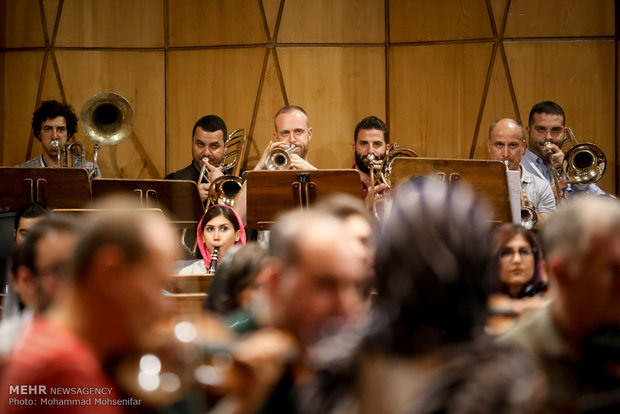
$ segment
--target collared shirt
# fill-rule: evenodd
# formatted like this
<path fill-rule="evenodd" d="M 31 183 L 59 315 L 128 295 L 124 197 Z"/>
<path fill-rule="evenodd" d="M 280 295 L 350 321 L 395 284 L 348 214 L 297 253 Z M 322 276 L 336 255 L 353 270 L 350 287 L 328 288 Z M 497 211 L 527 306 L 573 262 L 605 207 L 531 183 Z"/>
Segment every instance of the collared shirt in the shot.
<path fill-rule="evenodd" d="M 521 166 L 530 173 L 538 177 L 546 180 L 551 186 L 554 182 L 553 177 L 552 167 L 544 164 L 543 160 L 527 148 L 521 160 Z M 570 198 L 582 195 L 603 195 L 607 194 L 595 184 L 585 185 L 579 185 L 568 183 L 568 187 L 566 190 L 567 197 Z M 565 178 L 564 173 L 560 177 Z"/>
<path fill-rule="evenodd" d="M 43 168 L 47 167 L 47 166 L 41 154 L 39 156 L 29 160 L 23 163 L 16 165 L 16 167 L 28 167 Z M 101 178 L 102 176 L 100 170 L 94 166 L 93 162 L 85 161 L 85 167 L 91 175 L 94 169 L 96 171 L 94 175 L 95 178 Z M 80 167 L 80 161 L 78 158 L 76 167 Z"/>
<path fill-rule="evenodd" d="M 521 174 L 521 187 L 526 193 L 528 199 L 537 211 L 551 214 L 554 212 L 556 205 L 553 193 L 549 183 L 541 178 L 535 176 L 523 168 Z"/>

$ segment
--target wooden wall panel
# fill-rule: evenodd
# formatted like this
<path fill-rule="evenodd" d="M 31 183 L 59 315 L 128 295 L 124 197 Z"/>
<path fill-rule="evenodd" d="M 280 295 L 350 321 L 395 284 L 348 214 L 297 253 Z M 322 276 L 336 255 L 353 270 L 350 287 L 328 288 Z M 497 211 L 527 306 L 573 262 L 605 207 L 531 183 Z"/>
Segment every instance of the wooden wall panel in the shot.
<path fill-rule="evenodd" d="M 56 43 L 57 46 L 85 47 L 163 47 L 164 32 L 163 27 L 163 2 L 150 0 L 65 0 Z"/>
<path fill-rule="evenodd" d="M 492 32 L 485 1 L 481 0 L 453 0 L 431 1 L 390 0 L 390 42 L 412 42 L 446 40 L 488 38 L 492 37 Z"/>
<path fill-rule="evenodd" d="M 506 50 L 521 112 L 525 123 L 532 105 L 542 100 L 551 100 L 560 104 L 566 112 L 567 123 L 583 141 L 593 142 L 601 146 L 604 152 L 609 155 L 608 166 L 613 172 L 616 162 L 613 158 L 615 143 L 615 133 L 614 88 L 609 86 L 614 84 L 615 71 L 614 62 L 614 49 L 615 45 L 613 41 L 579 42 L 539 42 L 506 44 Z M 614 191 L 614 180 L 613 173 L 609 173 L 601 181 L 601 187 L 607 191 Z"/>
<path fill-rule="evenodd" d="M 2 116 L 4 120 L 4 127 L 1 132 L 4 137 L 4 155 L 1 165 L 14 165 L 26 161 L 26 153 L 30 131 L 31 115 L 35 108 L 37 93 L 37 86 L 40 75 L 44 54 L 40 52 L 2 52 L 3 62 L 3 73 L 2 86 L 3 92 L 0 96 Z M 39 143 L 34 143 L 33 149 L 39 152 Z"/>
<path fill-rule="evenodd" d="M 250 49 L 224 49 L 171 52 L 169 56 L 168 79 L 168 107 L 169 139 L 167 151 L 168 157 L 168 173 L 187 166 L 191 159 L 191 147 L 192 127 L 199 118 L 208 114 L 217 114 L 223 118 L 229 130 L 244 128 L 249 130 L 254 103 L 260 78 L 265 48 L 254 48 Z"/>
<path fill-rule="evenodd" d="M 236 0 L 167 0 L 169 4 L 169 16 L 170 46 L 193 46 L 262 43 L 266 41 L 264 25 L 260 12 L 258 1 Z"/>
<path fill-rule="evenodd" d="M 270 53 L 268 62 L 265 73 L 263 85 L 260 98 L 257 109 L 256 124 L 253 134 L 251 145 L 247 160 L 248 168 L 253 168 L 260 158 L 269 141 L 273 139 L 274 125 L 273 119 L 276 112 L 285 105 L 285 102 L 278 76 L 277 67 L 272 53 Z"/>
<path fill-rule="evenodd" d="M 505 68 L 502 60 L 498 53 L 495 61 L 486 99 L 484 105 L 484 111 L 481 120 L 475 148 L 474 159 L 490 159 L 488 154 L 487 143 L 490 124 L 495 121 L 502 118 L 511 118 L 516 120 L 517 116 L 511 98 L 508 81 L 506 80 Z"/>
<path fill-rule="evenodd" d="M 385 38 L 385 6 L 383 0 L 316 0 L 312 1 L 300 0 L 286 0 L 282 17 L 282 26 L 277 40 L 286 43 L 362 43 L 383 42 Z"/>
<path fill-rule="evenodd" d="M 286 48 L 278 52 L 290 104 L 302 106 L 308 113 L 314 133 L 308 160 L 318 168 L 349 168 L 353 163 L 353 153 L 352 148 L 354 127 L 364 116 L 375 115 L 385 120 L 385 94 L 384 51 L 379 48 Z"/>
<path fill-rule="evenodd" d="M 68 102 L 74 106 L 78 114 L 86 100 L 97 93 L 106 92 L 116 92 L 125 97 L 133 107 L 135 119 L 134 130 L 129 138 L 115 147 L 104 147 L 99 154 L 99 165 L 104 177 L 131 178 L 157 178 L 163 176 L 165 161 L 164 58 L 162 52 L 122 52 L 100 51 L 57 51 L 60 73 L 65 82 L 65 90 Z M 83 136 L 80 128 L 78 138 L 87 148 L 88 158 L 92 160 L 92 144 Z"/>
<path fill-rule="evenodd" d="M 441 45 L 392 48 L 390 59 L 390 113 L 392 136 L 403 146 L 412 148 L 422 157 L 468 158 L 471 139 L 473 135 L 492 46 L 488 44 L 465 44 L 461 45 Z"/>
<path fill-rule="evenodd" d="M 38 0 L 0 0 L 0 22 L 2 22 L 2 29 L 0 29 L 0 47 L 12 48 L 17 47 L 41 47 L 45 45 L 43 33 L 41 26 L 41 15 L 39 10 Z"/>
<path fill-rule="evenodd" d="M 558 0 L 554 1 L 544 0 L 511 0 L 510 12 L 505 33 L 506 37 L 555 37 L 578 36 L 614 36 L 614 0 Z"/>

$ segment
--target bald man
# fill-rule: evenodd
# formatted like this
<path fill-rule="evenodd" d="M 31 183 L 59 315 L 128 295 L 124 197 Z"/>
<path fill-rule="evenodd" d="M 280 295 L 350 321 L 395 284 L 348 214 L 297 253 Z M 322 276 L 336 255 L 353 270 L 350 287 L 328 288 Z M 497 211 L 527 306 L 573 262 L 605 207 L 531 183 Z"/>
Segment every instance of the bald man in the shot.
<path fill-rule="evenodd" d="M 547 182 L 531 174 L 520 165 L 521 159 L 525 152 L 527 146 L 525 136 L 525 132 L 522 126 L 514 120 L 508 118 L 504 118 L 492 123 L 489 130 L 488 149 L 491 159 L 506 162 L 509 170 L 520 171 L 523 205 L 534 208 L 538 213 L 539 218 L 535 228 L 540 228 L 544 222 L 548 219 L 555 209 L 555 201 L 551 187 Z"/>

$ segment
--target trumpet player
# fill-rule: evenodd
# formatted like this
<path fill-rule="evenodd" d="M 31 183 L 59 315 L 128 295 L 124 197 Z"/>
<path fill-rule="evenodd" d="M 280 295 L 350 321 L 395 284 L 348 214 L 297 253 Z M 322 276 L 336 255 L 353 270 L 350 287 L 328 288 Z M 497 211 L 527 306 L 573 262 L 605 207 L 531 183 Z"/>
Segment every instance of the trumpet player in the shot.
<path fill-rule="evenodd" d="M 199 119 L 194 125 L 192 132 L 192 163 L 186 167 L 173 173 L 167 175 L 164 179 L 181 180 L 191 180 L 198 183 L 201 200 L 204 203 L 208 196 L 210 183 L 229 172 L 222 172 L 218 167 L 223 159 L 225 147 L 225 140 L 227 136 L 227 128 L 222 118 L 216 115 L 206 115 Z M 204 174 L 201 173 L 204 167 Z M 201 179 L 200 183 L 197 182 Z"/>
<path fill-rule="evenodd" d="M 506 162 L 509 170 L 520 171 L 521 179 L 522 201 L 524 207 L 533 207 L 538 213 L 538 220 L 535 228 L 539 228 L 548 219 L 555 209 L 555 198 L 548 182 L 532 174 L 520 165 L 522 157 L 525 152 L 526 148 L 525 132 L 522 126 L 512 119 L 505 118 L 494 122 L 490 126 L 488 143 L 488 151 L 491 159 Z"/>
<path fill-rule="evenodd" d="M 546 101 L 535 104 L 531 109 L 526 130 L 528 137 L 528 147 L 521 163 L 523 168 L 532 174 L 547 181 L 551 186 L 557 199 L 558 191 L 555 186 L 552 169 L 561 170 L 564 157 L 564 153 L 561 148 L 567 137 L 567 128 L 565 124 L 565 114 L 561 106 L 551 101 Z M 580 195 L 604 195 L 607 194 L 595 184 L 583 185 L 578 185 L 570 183 L 563 174 L 558 177 L 559 192 L 565 191 L 568 198 Z"/>
<path fill-rule="evenodd" d="M 68 140 L 71 139 L 77 130 L 77 123 L 78 119 L 71 106 L 59 102 L 55 100 L 43 101 L 38 109 L 33 113 L 32 122 L 32 130 L 35 137 L 41 144 L 42 154 L 21 164 L 16 167 L 58 167 L 59 152 L 64 148 Z M 94 177 L 102 177 L 99 169 L 94 166 L 92 162 L 86 160 L 84 166 L 79 165 L 79 159 L 77 159 L 78 167 L 85 167 Z"/>
<path fill-rule="evenodd" d="M 312 136 L 312 128 L 310 125 L 309 118 L 305 110 L 298 106 L 290 105 L 282 108 L 277 112 L 274 118 L 274 124 L 275 130 L 273 134 L 273 140 L 269 143 L 255 167 L 254 170 L 265 170 L 269 169 L 267 165 L 270 155 L 276 149 L 286 150 L 289 160 L 287 167 L 289 169 L 302 170 L 314 170 L 318 169 L 307 161 L 309 146 Z M 235 208 L 242 218 L 245 225 L 247 209 L 246 203 L 247 199 L 247 189 L 245 184 L 235 199 Z"/>
<path fill-rule="evenodd" d="M 379 214 L 382 214 L 385 197 L 388 187 L 378 179 L 384 159 L 389 152 L 390 148 L 389 139 L 389 131 L 384 122 L 375 116 L 368 116 L 361 120 L 356 126 L 354 133 L 354 140 L 353 147 L 355 158 L 355 163 L 353 167 L 359 172 L 363 188 L 365 203 L 368 210 L 372 212 L 372 201 L 371 186 L 374 186 L 375 198 Z M 369 155 L 373 156 L 372 164 L 374 169 L 375 182 L 371 182 L 370 171 L 371 162 Z"/>

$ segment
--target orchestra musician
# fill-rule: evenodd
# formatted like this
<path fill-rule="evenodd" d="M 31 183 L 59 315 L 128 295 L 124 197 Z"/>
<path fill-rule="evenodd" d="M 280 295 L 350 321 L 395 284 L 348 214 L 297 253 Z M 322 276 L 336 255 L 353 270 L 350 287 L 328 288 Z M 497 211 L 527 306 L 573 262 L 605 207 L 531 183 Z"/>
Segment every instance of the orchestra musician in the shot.
<path fill-rule="evenodd" d="M 545 180 L 550 184 L 557 200 L 558 192 L 555 187 L 552 169 L 561 169 L 564 158 L 564 153 L 561 148 L 567 136 L 567 131 L 565 114 L 561 106 L 551 101 L 544 101 L 536 104 L 531 109 L 526 130 L 528 137 L 528 145 L 521 163 L 523 168 L 533 175 Z M 569 199 L 579 195 L 606 195 L 596 184 L 582 185 L 571 184 L 563 174 L 558 179 L 560 191 L 565 190 L 566 195 Z M 552 145 L 544 145 L 549 142 Z"/>
<path fill-rule="evenodd" d="M 378 179 L 378 174 L 381 170 L 383 161 L 390 149 L 389 138 L 389 131 L 384 122 L 375 116 L 368 116 L 361 120 L 355 127 L 353 148 L 355 157 L 355 163 L 353 167 L 359 172 L 363 188 L 365 204 L 369 211 L 372 211 L 372 194 L 369 190 L 371 185 L 373 185 L 376 196 L 377 211 L 381 217 L 384 208 L 385 194 L 388 190 L 386 183 L 381 183 Z M 374 183 L 371 182 L 369 167 L 370 160 L 368 158 L 369 153 L 374 156 L 373 164 L 376 171 L 374 175 L 375 179 Z"/>
<path fill-rule="evenodd" d="M 206 115 L 199 119 L 194 125 L 192 132 L 192 163 L 186 167 L 182 169 L 167 175 L 164 179 L 179 180 L 189 180 L 198 182 L 204 165 L 206 168 L 202 183 L 198 183 L 201 201 L 204 203 L 208 197 L 210 184 L 219 177 L 230 173 L 230 171 L 222 171 L 218 168 L 224 156 L 225 144 L 227 136 L 227 128 L 222 118 L 216 115 Z"/>
<path fill-rule="evenodd" d="M 17 165 L 17 167 L 59 167 L 58 162 L 58 154 L 65 146 L 68 140 L 71 139 L 77 130 L 77 123 L 78 119 L 72 108 L 68 105 L 59 102 L 55 100 L 43 101 L 39 108 L 33 113 L 32 122 L 32 130 L 35 137 L 40 141 L 43 153 L 41 155 Z M 102 177 L 99 169 L 95 167 L 93 163 L 89 161 L 85 161 L 85 167 L 91 175 L 95 169 L 94 177 Z M 76 166 L 81 167 L 79 158 Z"/>
<path fill-rule="evenodd" d="M 526 149 L 525 132 L 522 126 L 512 119 L 504 118 L 492 123 L 489 130 L 488 149 L 491 159 L 504 162 L 507 161 L 509 170 L 520 171 L 521 177 L 522 200 L 525 207 L 532 207 L 538 212 L 538 219 L 535 228 L 540 228 L 544 222 L 548 219 L 555 209 L 555 200 L 550 186 L 548 182 L 536 176 L 526 169 L 521 163 L 523 155 Z"/>
<path fill-rule="evenodd" d="M 254 169 L 255 171 L 267 169 L 266 162 L 273 150 L 278 149 L 289 150 L 288 156 L 290 160 L 289 169 L 302 170 L 314 170 L 318 169 L 307 161 L 310 141 L 312 137 L 312 128 L 310 125 L 309 118 L 305 110 L 298 106 L 291 105 L 280 108 L 274 118 L 274 122 L 275 130 L 273 134 L 274 140 L 270 141 Z M 234 206 L 245 224 L 247 223 L 247 188 L 245 183 L 235 198 Z"/>

